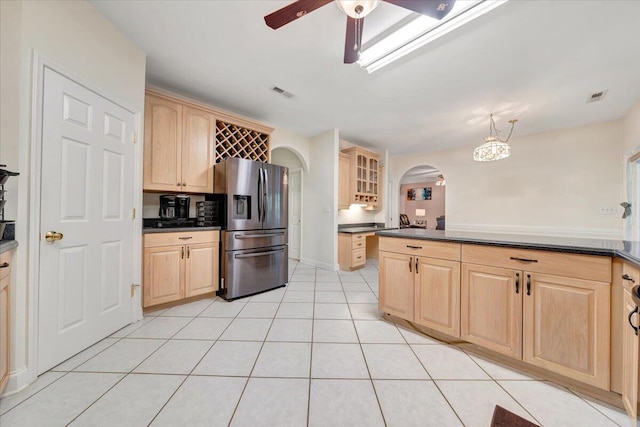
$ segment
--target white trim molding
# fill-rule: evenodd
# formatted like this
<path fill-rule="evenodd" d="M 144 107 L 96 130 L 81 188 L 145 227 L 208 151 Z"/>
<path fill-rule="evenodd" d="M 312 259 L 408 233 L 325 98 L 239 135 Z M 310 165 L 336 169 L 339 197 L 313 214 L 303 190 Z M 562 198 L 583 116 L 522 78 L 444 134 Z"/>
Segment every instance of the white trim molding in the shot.
<path fill-rule="evenodd" d="M 623 238 L 623 229 L 605 229 L 561 227 L 528 226 L 506 225 L 476 224 L 447 223 L 445 229 L 450 231 L 473 232 L 480 232 L 529 235 L 558 236 L 580 238 L 603 239 L 615 239 L 619 240 Z"/>
<path fill-rule="evenodd" d="M 337 266 L 333 265 L 323 262 L 307 258 L 301 256 L 299 262 L 303 264 L 308 265 L 314 266 L 320 268 L 331 271 L 337 271 Z"/>

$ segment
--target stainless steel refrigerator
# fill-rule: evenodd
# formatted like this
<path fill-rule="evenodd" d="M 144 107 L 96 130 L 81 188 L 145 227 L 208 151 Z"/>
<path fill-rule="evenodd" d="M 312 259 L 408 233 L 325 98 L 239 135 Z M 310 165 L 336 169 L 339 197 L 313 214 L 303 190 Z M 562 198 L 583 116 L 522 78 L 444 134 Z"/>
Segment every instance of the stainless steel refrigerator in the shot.
<path fill-rule="evenodd" d="M 288 219 L 288 168 L 239 158 L 226 158 L 214 166 L 214 195 L 210 198 L 217 199 L 220 203 L 223 218 L 220 296 L 230 300 L 250 295 L 285 285 L 288 280 L 288 237 L 287 233 Z"/>

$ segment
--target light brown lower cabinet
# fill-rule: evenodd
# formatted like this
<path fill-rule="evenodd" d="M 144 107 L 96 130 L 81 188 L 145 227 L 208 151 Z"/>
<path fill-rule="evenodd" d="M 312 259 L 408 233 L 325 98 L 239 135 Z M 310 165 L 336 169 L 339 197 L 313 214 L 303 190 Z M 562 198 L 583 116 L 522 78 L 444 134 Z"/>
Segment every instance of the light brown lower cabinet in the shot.
<path fill-rule="evenodd" d="M 422 242 L 418 244 L 404 241 L 400 239 L 391 239 L 381 238 L 380 243 L 381 249 L 392 249 L 379 251 L 380 296 L 379 301 L 379 310 L 455 337 L 460 336 L 460 262 L 454 259 L 460 254 L 460 244 L 444 244 L 440 242 Z M 424 256 L 428 253 L 435 257 Z"/>
<path fill-rule="evenodd" d="M 462 263 L 461 297 L 461 339 L 481 346 L 496 352 L 520 359 L 522 354 L 522 272 L 502 268 Z"/>
<path fill-rule="evenodd" d="M 631 425 L 633 425 L 638 415 L 638 410 L 640 379 L 640 374 L 639 370 L 640 362 L 640 334 L 637 328 L 640 328 L 640 313 L 638 313 L 639 308 L 633 300 L 631 292 L 634 285 L 640 284 L 640 270 L 633 267 L 626 263 L 623 268 L 623 288 L 622 321 L 623 332 L 622 337 L 622 398 L 623 404 L 631 420 Z"/>
<path fill-rule="evenodd" d="M 597 387 L 608 390 L 610 378 L 610 284 L 605 283 L 545 274 L 463 263 L 461 320 L 462 324 L 462 339 L 509 356 Z"/>
<path fill-rule="evenodd" d="M 525 285 L 523 315 L 523 360 L 532 364 L 608 391 L 610 383 L 610 284 L 581 279 L 525 272 Z"/>
<path fill-rule="evenodd" d="M 8 251 L 0 255 L 0 395 L 5 387 L 9 377 L 9 333 L 10 329 L 9 324 L 10 320 L 9 311 L 9 291 L 12 251 Z"/>
<path fill-rule="evenodd" d="M 188 233 L 157 233 L 144 235 L 144 249 L 143 308 L 217 291 L 219 283 L 219 231 L 197 231 Z"/>

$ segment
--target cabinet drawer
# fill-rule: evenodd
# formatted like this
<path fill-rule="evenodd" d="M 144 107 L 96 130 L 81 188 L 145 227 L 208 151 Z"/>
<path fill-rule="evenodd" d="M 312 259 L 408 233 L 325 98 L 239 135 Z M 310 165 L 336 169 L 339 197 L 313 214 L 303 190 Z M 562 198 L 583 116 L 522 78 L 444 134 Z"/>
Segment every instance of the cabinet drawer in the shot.
<path fill-rule="evenodd" d="M 1 254 L 0 255 L 0 265 L 4 265 L 6 263 L 10 265 L 8 267 L 0 268 L 0 279 L 6 277 L 10 274 L 11 266 L 12 251 L 8 251 Z"/>
<path fill-rule="evenodd" d="M 462 262 L 467 263 L 491 266 L 549 274 L 567 277 L 571 277 L 603 282 L 611 282 L 611 257 L 597 256 L 515 248 L 496 247 L 470 244 L 462 244 Z"/>
<path fill-rule="evenodd" d="M 153 233 L 144 235 L 144 246 L 149 247 L 168 246 L 185 244 L 212 243 L 219 242 L 220 238 L 220 232 L 216 230 L 209 231 L 180 232 L 170 233 Z"/>
<path fill-rule="evenodd" d="M 461 244 L 457 243 L 443 242 L 425 240 L 382 237 L 379 240 L 379 250 L 383 251 L 407 254 L 415 256 L 422 256 L 439 259 L 445 259 L 455 261 L 460 261 Z"/>
<path fill-rule="evenodd" d="M 352 253 L 352 267 L 353 267 L 366 264 L 365 263 L 365 249 L 354 249 Z"/>
<path fill-rule="evenodd" d="M 355 236 L 352 239 L 352 249 L 357 249 L 366 248 L 366 240 L 362 235 L 362 238 L 356 239 Z"/>
<path fill-rule="evenodd" d="M 632 265 L 627 262 L 624 262 L 623 267 L 623 278 L 622 283 L 624 288 L 630 292 L 632 288 L 636 285 L 640 284 L 640 269 L 639 269 Z M 626 276 L 629 279 L 625 279 Z"/>

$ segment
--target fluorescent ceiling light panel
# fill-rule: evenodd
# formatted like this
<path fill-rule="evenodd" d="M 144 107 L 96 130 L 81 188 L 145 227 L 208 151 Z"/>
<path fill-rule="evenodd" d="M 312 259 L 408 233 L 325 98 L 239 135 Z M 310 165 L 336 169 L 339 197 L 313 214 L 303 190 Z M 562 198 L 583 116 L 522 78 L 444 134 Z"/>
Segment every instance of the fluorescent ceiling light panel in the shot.
<path fill-rule="evenodd" d="M 371 73 L 381 68 L 469 22 L 485 14 L 508 1 L 509 0 L 472 0 L 468 1 L 458 0 L 449 15 L 440 21 L 430 17 L 422 15 L 363 50 L 357 64 Z"/>

